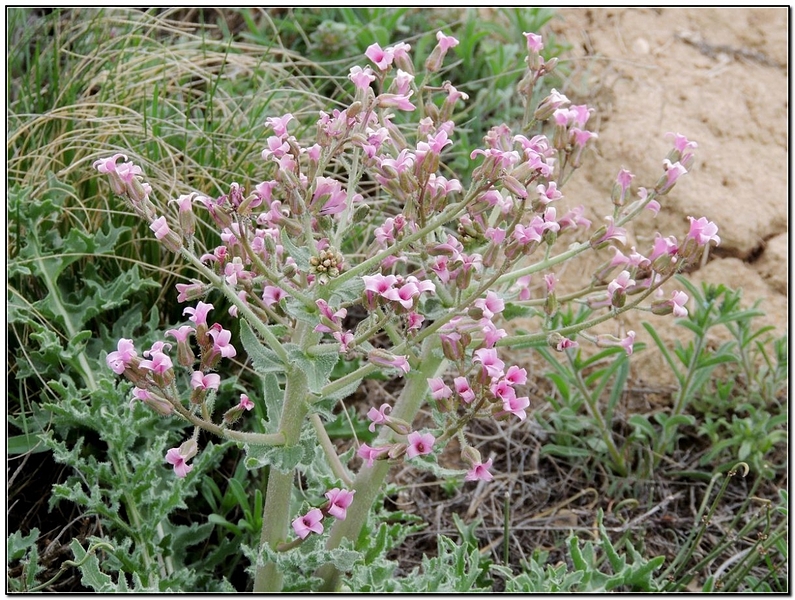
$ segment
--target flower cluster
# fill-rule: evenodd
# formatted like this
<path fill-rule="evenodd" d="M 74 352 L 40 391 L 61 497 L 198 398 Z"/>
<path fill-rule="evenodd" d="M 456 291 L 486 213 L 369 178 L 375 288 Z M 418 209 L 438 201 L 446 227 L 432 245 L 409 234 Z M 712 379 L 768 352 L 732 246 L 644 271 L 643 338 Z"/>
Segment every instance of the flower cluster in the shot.
<path fill-rule="evenodd" d="M 312 508 L 304 515 L 298 517 L 292 521 L 292 526 L 296 534 L 300 539 L 304 539 L 311 533 L 321 534 L 324 530 L 323 519 L 329 515 L 339 520 L 345 521 L 348 507 L 352 504 L 354 498 L 355 490 L 351 491 L 338 488 L 334 488 L 325 493 L 328 502 L 322 508 Z"/>
<path fill-rule="evenodd" d="M 428 84 L 458 40 L 440 31 L 425 64 L 426 78 L 416 78 L 410 45 L 403 43 L 385 48 L 373 43 L 364 54 L 369 63 L 350 68 L 351 104 L 317 115 L 314 139 L 302 140 L 289 132 L 298 119 L 291 113 L 267 118 L 270 133 L 261 152 L 265 177 L 245 185 L 233 182 L 215 199 L 192 191 L 171 200 L 177 215 L 159 215 L 141 169 L 120 153 L 94 162 L 95 169 L 109 177 L 111 187 L 148 223 L 156 239 L 188 260 L 202 279 L 176 285 L 179 302 L 196 303 L 183 309 L 190 322 L 165 332 L 172 342 L 159 341 L 139 356 L 131 339 L 123 338 L 106 358 L 109 369 L 135 383 L 133 396 L 163 416 L 175 414 L 218 435 L 270 445 L 298 445 L 301 426 L 271 423 L 274 437 L 246 437 L 231 428 L 256 405 L 244 392 L 215 423 L 212 405 L 222 389 L 221 365 L 238 355 L 232 331 L 207 318 L 216 307 L 205 300 L 218 291 L 230 304 L 228 315 L 256 333 L 262 346 L 255 362 L 306 389 L 308 363 L 313 385 L 310 396 L 283 401 L 299 403 L 281 414 L 306 416 L 316 403 L 338 391 L 331 367 L 344 360 L 351 372 L 339 378 L 348 388 L 374 371 L 410 377 L 396 400 L 415 408 L 408 411 L 383 401 L 366 408 L 370 431 L 379 434 L 372 446 L 361 442 L 356 453 L 367 470 L 378 461 L 429 460 L 454 436 L 459 440 L 466 481 L 492 481 L 493 457 L 485 461 L 465 437 L 466 426 L 475 419 L 529 419 L 528 371 L 501 359 L 500 348 L 518 340 L 545 343 L 559 352 L 578 352 L 582 341 L 633 352 L 636 334 L 589 335 L 589 327 L 634 308 L 660 315 L 688 316 L 687 295 L 678 289 L 667 294 L 662 288 L 676 273 L 700 260 L 711 245 L 720 243 L 716 225 L 705 218 L 690 217 L 690 228 L 683 238 L 657 233 L 650 246 L 629 246 L 628 222 L 665 209 L 665 198 L 693 165 L 696 144 L 677 133 L 655 184 L 633 189 L 635 175 L 622 167 L 604 204 L 608 212 L 593 231 L 586 206 L 570 204 L 563 186 L 598 138 L 588 105 L 575 105 L 555 88 L 536 103 L 533 96 L 538 80 L 555 69 L 556 61 L 542 58 L 543 40 L 535 33 L 526 33 L 528 71 L 518 88 L 525 97 L 527 120 L 518 134 L 503 123 L 488 130 L 480 147 L 461 153 L 455 111 L 469 98 L 449 83 Z M 326 493 L 327 503 L 291 521 L 298 538 L 322 532 L 326 515 L 344 521 L 355 492 L 335 488 Z M 576 291 L 560 291 L 565 271 L 557 266 L 583 253 L 607 253 L 598 269 Z M 197 450 L 196 435 L 165 456 L 178 477 L 186 477 Z M 538 331 L 523 337 L 505 331 L 510 308 L 540 319 Z M 563 330 L 555 324 L 561 304 L 576 303 L 597 314 Z M 218 230 L 203 254 L 194 253 L 195 208 Z M 422 399 L 429 399 L 435 425 L 425 429 L 413 423 Z M 455 154 L 472 162 L 471 173 L 456 177 L 448 159 Z M 449 369 L 431 374 L 421 356 L 434 356 Z M 190 389 L 183 403 L 178 383 Z M 397 114 L 414 120 L 410 129 Z"/>

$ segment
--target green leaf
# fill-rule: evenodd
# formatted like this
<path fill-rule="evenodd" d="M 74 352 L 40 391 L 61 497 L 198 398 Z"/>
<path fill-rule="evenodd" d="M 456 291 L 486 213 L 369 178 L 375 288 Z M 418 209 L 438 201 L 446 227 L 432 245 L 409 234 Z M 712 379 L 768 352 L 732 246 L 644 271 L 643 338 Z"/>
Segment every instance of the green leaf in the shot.
<path fill-rule="evenodd" d="M 240 336 L 243 346 L 252 362 L 252 364 L 257 373 L 261 374 L 270 373 L 283 373 L 286 369 L 274 351 L 264 345 L 256 336 L 248 323 L 245 319 L 241 319 L 240 324 Z"/>
<path fill-rule="evenodd" d="M 546 454 L 568 458 L 588 458 L 593 456 L 593 452 L 588 449 L 570 446 L 565 446 L 554 444 L 545 444 L 541 449 L 541 454 Z"/>
<path fill-rule="evenodd" d="M 656 430 L 645 415 L 635 414 L 628 417 L 628 424 L 634 427 L 636 434 L 639 434 L 643 438 L 649 441 L 655 441 L 657 437 L 657 432 Z"/>
<path fill-rule="evenodd" d="M 294 345 L 289 344 L 285 346 L 292 363 L 306 374 L 309 390 L 314 394 L 319 394 L 324 386 L 329 382 L 329 377 L 339 359 L 340 355 L 336 352 L 330 353 L 319 354 L 315 356 L 309 356 L 303 352 L 300 348 Z"/>
<path fill-rule="evenodd" d="M 294 244 L 290 236 L 283 230 L 280 239 L 286 252 L 286 255 L 292 257 L 296 262 L 296 264 L 301 271 L 308 272 L 310 268 L 309 260 L 312 254 L 310 252 L 307 248 L 303 246 L 299 247 Z"/>
<path fill-rule="evenodd" d="M 116 586 L 113 585 L 113 581 L 111 577 L 100 570 L 97 556 L 93 553 L 79 568 L 82 575 L 81 582 L 84 586 L 88 587 L 99 593 L 111 593 L 116 591 Z M 87 553 L 83 548 L 78 540 L 73 539 L 70 544 L 76 562 L 82 562 L 86 557 Z M 120 579 L 124 579 L 124 575 L 120 572 Z"/>
<path fill-rule="evenodd" d="M 19 560 L 27 553 L 30 548 L 34 546 L 39 536 L 39 529 L 34 527 L 27 536 L 23 536 L 20 531 L 16 531 L 7 537 L 7 562 Z"/>

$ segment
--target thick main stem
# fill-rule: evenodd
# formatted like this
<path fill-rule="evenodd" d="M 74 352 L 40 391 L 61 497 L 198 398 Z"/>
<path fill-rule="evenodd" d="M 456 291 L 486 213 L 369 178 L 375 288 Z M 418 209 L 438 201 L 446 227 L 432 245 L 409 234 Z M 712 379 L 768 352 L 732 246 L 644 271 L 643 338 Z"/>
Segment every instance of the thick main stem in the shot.
<path fill-rule="evenodd" d="M 283 473 L 272 467 L 268 476 L 263 513 L 263 523 L 260 541 L 262 547 L 267 546 L 273 551 L 286 540 L 290 519 L 290 502 L 293 488 L 294 470 Z M 283 407 L 280 423 L 280 432 L 284 437 L 286 448 L 299 444 L 302 425 L 309 409 L 307 401 L 309 394 L 309 387 L 305 372 L 293 364 L 286 372 L 286 382 Z M 254 584 L 254 593 L 281 592 L 283 575 L 275 563 L 266 561 L 262 566 L 257 567 Z M 312 335 L 307 325 L 302 323 L 297 327 L 295 340 L 301 343 Z"/>
<path fill-rule="evenodd" d="M 353 489 L 356 491 L 353 502 L 347 511 L 346 519 L 335 523 L 330 532 L 326 548 L 332 549 L 338 546 L 344 537 L 353 541 L 358 537 L 386 477 L 390 464 L 386 461 L 376 461 L 371 469 L 363 465 L 353 483 Z M 396 403 L 390 416 L 411 423 L 419 410 L 428 391 L 427 379 L 435 376 L 446 361 L 439 350 L 438 338 L 432 337 L 425 340 L 421 357 L 421 368 L 407 375 L 408 380 Z M 316 575 L 324 579 L 324 583 L 320 591 L 334 591 L 338 588 L 340 575 L 332 564 L 326 564 L 317 571 Z M 394 431 L 384 427 L 374 446 L 382 445 L 393 441 Z"/>

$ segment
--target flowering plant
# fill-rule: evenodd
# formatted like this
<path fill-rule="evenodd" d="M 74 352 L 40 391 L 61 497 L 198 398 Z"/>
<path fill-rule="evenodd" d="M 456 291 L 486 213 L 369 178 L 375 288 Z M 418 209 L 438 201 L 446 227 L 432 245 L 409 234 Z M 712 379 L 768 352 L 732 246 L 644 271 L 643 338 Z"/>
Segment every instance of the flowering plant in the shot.
<path fill-rule="evenodd" d="M 565 183 L 582 162 L 596 133 L 586 129 L 593 109 L 573 104 L 555 89 L 538 102 L 533 98 L 543 77 L 554 70 L 557 60 L 544 61 L 542 37 L 526 32 L 527 71 L 519 87 L 526 115 L 517 133 L 504 124 L 493 127 L 469 157 L 475 168 L 457 178 L 445 162 L 456 136 L 455 108 L 469 99 L 449 82 L 435 82 L 446 55 L 459 41 L 440 32 L 419 80 L 407 43 L 366 49 L 370 64 L 349 70 L 355 97 L 348 107 L 320 113 L 313 140 L 300 140 L 290 133 L 292 113 L 268 118 L 272 133 L 261 153 L 269 179 L 245 185 L 230 181 L 228 193 L 214 199 L 192 190 L 169 202 L 176 210 L 160 215 L 141 167 L 119 153 L 93 165 L 149 226 L 156 239 L 194 268 L 199 278 L 175 286 L 187 320 L 140 354 L 132 339 L 123 338 L 107 356 L 108 367 L 134 384 L 133 397 L 163 416 L 181 419 L 194 428 L 186 441 L 163 457 L 179 478 L 190 477 L 201 430 L 243 446 L 248 469 L 269 466 L 260 547 L 251 553 L 257 591 L 281 591 L 284 572 L 282 555 L 297 550 L 311 536 L 324 535 L 329 559 L 315 571 L 326 589 L 337 589 L 342 567 L 333 550 L 353 546 L 393 464 L 404 460 L 428 469 L 450 441 L 458 442 L 465 481 L 493 480 L 493 459 L 484 460 L 467 435 L 468 425 L 478 419 L 527 419 L 531 406 L 526 368 L 505 362 L 502 348 L 545 343 L 558 352 L 576 352 L 581 342 L 633 354 L 635 332 L 618 337 L 590 332 L 597 325 L 633 308 L 684 317 L 688 298 L 680 289 L 666 296 L 662 286 L 719 239 L 714 223 L 693 217 L 682 241 L 659 233 L 646 256 L 627 244 L 626 224 L 645 213 L 662 211 L 664 197 L 693 163 L 696 144 L 676 133 L 658 182 L 631 193 L 633 175 L 623 168 L 616 178 L 604 223 L 593 231 L 586 215 L 600 206 L 562 208 Z M 379 433 L 372 445 L 362 442 L 341 456 L 324 428 L 338 402 L 355 392 L 363 379 L 377 372 L 405 380 L 394 403 L 368 407 L 369 430 Z M 243 349 L 262 381 L 262 395 L 249 390 L 222 413 L 216 409 L 224 370 Z M 612 250 L 588 282 L 563 293 L 556 271 L 579 256 Z M 309 484 L 322 500 L 293 512 L 296 472 L 317 478 Z M 538 320 L 537 332 L 518 335 L 505 330 L 504 321 L 517 313 Z M 197 235 L 197 220 L 204 218 L 215 226 L 221 243 L 204 250 Z M 565 325 L 555 318 L 564 306 L 578 304 L 592 311 L 587 318 Z M 228 316 L 239 321 L 237 337 L 218 321 L 222 298 L 229 303 Z M 247 415 L 257 406 L 264 418 L 257 424 Z M 422 407 L 430 408 L 431 423 L 417 418 Z M 336 375 L 340 362 L 349 365 L 344 375 Z"/>

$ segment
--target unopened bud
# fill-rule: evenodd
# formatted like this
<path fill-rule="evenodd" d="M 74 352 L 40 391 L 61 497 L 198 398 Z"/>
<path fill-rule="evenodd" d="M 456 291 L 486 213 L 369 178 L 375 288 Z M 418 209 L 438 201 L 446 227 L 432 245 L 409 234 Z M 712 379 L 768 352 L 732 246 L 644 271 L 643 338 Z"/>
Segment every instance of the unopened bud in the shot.
<path fill-rule="evenodd" d="M 412 430 L 410 425 L 405 421 L 401 419 L 393 417 L 387 417 L 387 418 L 384 424 L 394 431 L 396 433 L 400 435 L 408 435 Z"/>
<path fill-rule="evenodd" d="M 651 307 L 651 312 L 656 315 L 667 315 L 673 313 L 673 306 L 670 300 L 658 300 L 652 302 Z"/>
<path fill-rule="evenodd" d="M 547 74 L 551 73 L 555 70 L 559 60 L 557 57 L 553 57 L 546 62 L 541 69 L 541 74 Z"/>
<path fill-rule="evenodd" d="M 164 398 L 149 391 L 148 397 L 141 400 L 149 407 L 162 416 L 170 416 L 173 412 L 173 406 Z"/>
<path fill-rule="evenodd" d="M 553 316 L 557 312 L 558 308 L 558 303 L 556 298 L 556 294 L 553 292 L 548 294 L 545 300 L 544 309 L 545 313 L 549 316 Z"/>
<path fill-rule="evenodd" d="M 470 446 L 466 446 L 461 452 L 461 458 L 466 462 L 471 465 L 482 463 L 482 458 L 480 452 L 475 448 Z"/>
<path fill-rule="evenodd" d="M 180 447 L 179 450 L 180 455 L 186 460 L 188 460 L 196 455 L 198 451 L 198 447 L 197 443 L 195 439 L 191 438 L 183 443 Z"/>
<path fill-rule="evenodd" d="M 613 293 L 611 300 L 611 305 L 616 308 L 621 308 L 625 305 L 626 301 L 626 292 L 622 290 L 618 290 Z"/>
<path fill-rule="evenodd" d="M 505 175 L 502 179 L 502 183 L 505 188 L 509 190 L 512 194 L 520 198 L 526 198 L 528 195 L 527 188 L 518 180 L 511 175 Z"/>
<path fill-rule="evenodd" d="M 238 405 L 233 407 L 226 411 L 223 417 L 224 422 L 231 425 L 235 423 L 242 415 L 244 411 L 244 408 Z"/>
<path fill-rule="evenodd" d="M 363 106 L 361 102 L 357 100 L 351 104 L 348 108 L 346 112 L 347 117 L 352 118 L 359 114 L 361 111 Z"/>
<path fill-rule="evenodd" d="M 468 310 L 467 315 L 475 321 L 479 321 L 483 316 L 483 311 L 480 307 L 472 306 Z"/>
<path fill-rule="evenodd" d="M 135 203 L 141 203 L 149 197 L 144 186 L 140 178 L 134 176 L 127 184 L 127 192 L 130 199 Z"/>
<path fill-rule="evenodd" d="M 398 444 L 394 444 L 389 450 L 387 454 L 388 458 L 393 459 L 397 459 L 403 456 L 407 449 L 407 444 L 401 443 Z"/>

